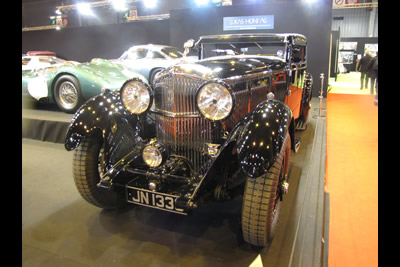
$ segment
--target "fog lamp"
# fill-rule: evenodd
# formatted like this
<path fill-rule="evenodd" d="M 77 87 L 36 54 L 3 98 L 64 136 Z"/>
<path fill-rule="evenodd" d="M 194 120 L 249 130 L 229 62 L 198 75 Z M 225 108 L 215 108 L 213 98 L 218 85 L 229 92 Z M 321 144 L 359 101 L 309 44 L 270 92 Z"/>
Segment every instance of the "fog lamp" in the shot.
<path fill-rule="evenodd" d="M 159 166 L 166 160 L 167 156 L 166 150 L 164 146 L 159 143 L 151 143 L 145 147 L 142 153 L 142 157 L 146 164 L 151 167 L 154 168 Z"/>

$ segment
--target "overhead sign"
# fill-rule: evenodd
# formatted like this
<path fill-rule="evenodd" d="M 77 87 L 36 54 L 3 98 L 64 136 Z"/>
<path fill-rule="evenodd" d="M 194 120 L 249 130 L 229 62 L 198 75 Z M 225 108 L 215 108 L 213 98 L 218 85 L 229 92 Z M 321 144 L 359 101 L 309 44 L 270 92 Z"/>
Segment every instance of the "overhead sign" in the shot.
<path fill-rule="evenodd" d="M 333 0 L 332 5 L 333 3 L 333 8 L 337 8 L 335 9 L 342 8 L 346 8 L 354 6 L 357 6 L 359 4 L 359 0 Z"/>
<path fill-rule="evenodd" d="M 225 31 L 236 30 L 249 30 L 270 29 L 274 29 L 274 15 L 264 15 L 260 16 L 253 16 L 231 17 L 224 17 L 223 20 L 223 30 Z"/>

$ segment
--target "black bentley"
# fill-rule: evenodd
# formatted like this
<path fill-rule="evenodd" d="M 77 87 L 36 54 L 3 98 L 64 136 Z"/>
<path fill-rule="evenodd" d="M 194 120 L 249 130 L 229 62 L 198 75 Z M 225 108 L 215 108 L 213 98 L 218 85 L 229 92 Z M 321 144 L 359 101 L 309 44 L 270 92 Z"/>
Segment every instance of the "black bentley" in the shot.
<path fill-rule="evenodd" d="M 264 247 L 273 237 L 278 221 L 282 198 L 288 189 L 288 175 L 290 150 L 297 151 L 299 143 L 295 136 L 297 128 L 305 129 L 310 105 L 312 78 L 306 71 L 306 37 L 299 34 L 232 34 L 201 37 L 197 42 L 190 40 L 185 43 L 185 53 L 192 51 L 199 54 L 199 61 L 190 63 L 183 61 L 164 70 L 156 76 L 152 87 L 145 81 L 136 78 L 126 81 L 119 92 L 106 92 L 89 100 L 76 112 L 68 129 L 65 144 L 66 150 L 74 150 L 73 161 L 73 174 L 76 186 L 83 198 L 92 204 L 105 209 L 116 208 L 126 202 L 185 215 L 211 199 L 226 200 L 238 193 L 243 194 L 242 217 L 242 227 L 244 239 L 251 244 Z"/>

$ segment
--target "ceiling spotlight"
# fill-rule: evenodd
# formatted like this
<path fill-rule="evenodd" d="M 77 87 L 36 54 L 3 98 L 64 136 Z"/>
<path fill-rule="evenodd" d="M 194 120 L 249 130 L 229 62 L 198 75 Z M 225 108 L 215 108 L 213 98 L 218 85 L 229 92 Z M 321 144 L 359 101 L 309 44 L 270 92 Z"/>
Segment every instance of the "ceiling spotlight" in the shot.
<path fill-rule="evenodd" d="M 157 0 L 144 0 L 145 7 L 148 8 L 155 8 L 157 4 Z"/>
<path fill-rule="evenodd" d="M 195 1 L 198 6 L 203 6 L 208 4 L 209 0 L 197 0 Z"/>
<path fill-rule="evenodd" d="M 55 13 L 58 15 L 62 15 L 61 11 L 58 9 L 56 9 Z"/>
<path fill-rule="evenodd" d="M 127 10 L 126 4 L 126 0 L 112 0 L 112 5 L 113 3 L 114 9 L 116 9 L 118 11 L 123 11 Z"/>
<path fill-rule="evenodd" d="M 94 16 L 94 14 L 91 8 L 89 3 L 81 3 L 77 4 L 77 6 L 79 13 L 84 14 L 82 15 Z"/>

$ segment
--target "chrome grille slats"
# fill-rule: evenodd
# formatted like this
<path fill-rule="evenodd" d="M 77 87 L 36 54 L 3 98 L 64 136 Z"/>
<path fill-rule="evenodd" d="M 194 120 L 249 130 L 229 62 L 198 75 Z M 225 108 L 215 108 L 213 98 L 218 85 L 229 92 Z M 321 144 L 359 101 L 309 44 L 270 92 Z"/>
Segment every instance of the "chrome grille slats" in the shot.
<path fill-rule="evenodd" d="M 197 88 L 206 81 L 201 79 L 193 77 L 183 77 L 182 75 L 176 76 L 172 74 L 168 74 L 161 77 L 155 83 L 154 90 L 155 88 L 155 110 L 158 111 L 166 112 L 175 114 L 177 116 L 196 115 L 200 115 L 195 105 L 195 97 Z"/>
<path fill-rule="evenodd" d="M 156 121 L 158 122 L 157 133 L 157 139 L 171 150 L 172 154 L 182 156 L 190 160 L 194 167 L 194 171 L 197 172 L 204 163 L 208 160 L 206 143 L 213 143 L 213 134 L 211 122 L 207 121 L 202 118 L 186 118 L 182 117 L 176 118 L 160 115 L 156 115 Z"/>
<path fill-rule="evenodd" d="M 205 80 L 193 77 L 187 77 L 183 75 L 168 74 L 159 78 L 155 83 L 155 105 L 157 132 L 157 140 L 167 146 L 173 155 L 177 155 L 187 158 L 193 165 L 196 174 L 209 159 L 207 154 L 206 143 L 211 143 L 217 138 L 215 132 L 212 128 L 212 123 L 201 116 L 195 105 L 195 101 L 196 91 Z"/>

